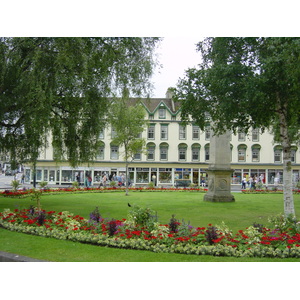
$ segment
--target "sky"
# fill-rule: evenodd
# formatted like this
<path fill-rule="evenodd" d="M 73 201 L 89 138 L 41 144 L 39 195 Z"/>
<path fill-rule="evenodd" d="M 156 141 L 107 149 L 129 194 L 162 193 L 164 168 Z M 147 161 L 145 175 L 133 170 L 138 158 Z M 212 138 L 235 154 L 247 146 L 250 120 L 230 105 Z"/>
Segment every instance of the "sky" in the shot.
<path fill-rule="evenodd" d="M 154 85 L 154 89 L 151 97 L 158 98 L 164 98 L 169 87 L 175 87 L 179 79 L 184 77 L 185 70 L 189 68 L 195 67 L 201 62 L 201 58 L 200 53 L 196 51 L 196 44 L 204 38 L 201 37 L 171 37 L 164 37 L 160 45 L 157 49 L 156 52 L 158 55 L 159 64 L 162 64 L 162 68 L 156 70 L 151 80 Z"/>

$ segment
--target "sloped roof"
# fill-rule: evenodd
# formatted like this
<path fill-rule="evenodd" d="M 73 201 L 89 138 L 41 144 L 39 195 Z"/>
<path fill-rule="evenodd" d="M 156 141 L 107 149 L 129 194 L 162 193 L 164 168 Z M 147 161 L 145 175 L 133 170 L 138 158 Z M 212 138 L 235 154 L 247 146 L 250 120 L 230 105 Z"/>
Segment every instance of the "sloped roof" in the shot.
<path fill-rule="evenodd" d="M 165 107 L 169 110 L 171 114 L 177 114 L 178 111 L 180 107 L 179 103 L 174 101 L 170 98 L 129 98 L 128 101 L 128 105 L 134 105 L 140 102 L 141 103 L 143 104 L 150 114 L 153 114 L 158 109 L 161 104 L 162 103 L 163 103 Z"/>

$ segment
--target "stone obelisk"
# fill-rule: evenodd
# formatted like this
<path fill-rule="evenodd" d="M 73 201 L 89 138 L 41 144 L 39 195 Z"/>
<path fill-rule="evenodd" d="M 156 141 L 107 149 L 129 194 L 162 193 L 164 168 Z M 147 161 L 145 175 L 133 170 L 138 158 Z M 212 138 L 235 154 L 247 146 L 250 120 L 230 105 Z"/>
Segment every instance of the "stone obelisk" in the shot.
<path fill-rule="evenodd" d="M 234 197 L 231 193 L 231 175 L 233 171 L 230 167 L 231 156 L 230 141 L 230 132 L 225 133 L 220 135 L 212 135 L 210 141 L 210 164 L 208 170 L 209 181 L 208 182 L 208 191 L 204 197 L 204 201 L 217 202 L 231 202 L 235 201 Z"/>

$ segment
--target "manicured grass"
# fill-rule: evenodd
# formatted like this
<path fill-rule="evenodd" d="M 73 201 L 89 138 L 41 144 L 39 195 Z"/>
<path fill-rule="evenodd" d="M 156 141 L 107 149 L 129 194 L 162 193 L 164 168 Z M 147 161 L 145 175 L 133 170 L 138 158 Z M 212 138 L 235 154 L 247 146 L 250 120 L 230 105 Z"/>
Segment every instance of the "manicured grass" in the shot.
<path fill-rule="evenodd" d="M 236 203 L 211 203 L 203 201 L 204 193 L 176 192 L 132 192 L 127 197 L 122 193 L 99 193 L 51 195 L 43 196 L 41 201 L 43 209 L 61 211 L 67 210 L 73 213 L 88 218 L 91 211 L 98 205 L 102 217 L 119 219 L 126 218 L 129 210 L 127 203 L 150 207 L 158 213 L 159 223 L 168 223 L 173 213 L 181 221 L 189 222 L 194 226 L 203 226 L 219 224 L 223 221 L 234 231 L 248 227 L 255 222 L 268 226 L 268 217 L 283 212 L 283 195 L 269 194 L 259 195 L 235 194 Z M 245 258 L 241 259 L 231 258 L 160 253 L 155 253 L 144 251 L 117 249 L 102 247 L 27 235 L 0 229 L 0 250 L 41 259 L 53 261 L 159 261 L 250 261 L 300 261 L 296 259 L 271 259 Z M 27 208 L 33 203 L 29 198 L 21 199 L 0 197 L 0 210 L 7 208 Z M 296 212 L 300 211 L 300 196 L 296 194 L 294 199 Z"/>

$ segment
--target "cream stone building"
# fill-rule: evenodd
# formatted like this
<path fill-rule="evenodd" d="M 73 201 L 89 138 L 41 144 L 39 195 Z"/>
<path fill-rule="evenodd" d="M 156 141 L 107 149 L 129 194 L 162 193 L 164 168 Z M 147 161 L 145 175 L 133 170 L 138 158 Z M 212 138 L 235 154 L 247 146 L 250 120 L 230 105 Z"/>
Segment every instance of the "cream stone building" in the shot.
<path fill-rule="evenodd" d="M 209 154 L 211 129 L 208 123 L 203 132 L 194 124 L 184 126 L 181 122 L 180 115 L 180 107 L 170 98 L 142 99 L 142 104 L 146 111 L 149 123 L 141 135 L 146 141 L 147 152 L 138 154 L 130 164 L 129 169 L 130 183 L 134 186 L 145 186 L 152 181 L 157 186 L 176 186 L 182 183 L 200 185 L 207 182 L 207 169 L 209 165 Z M 231 135 L 231 152 L 232 184 L 240 185 L 243 177 L 247 178 L 257 176 L 265 185 L 271 185 L 278 179 L 282 184 L 282 146 L 273 142 L 273 136 L 268 132 L 261 133 L 260 130 L 252 130 L 246 136 L 242 131 L 235 135 Z M 46 180 L 49 184 L 70 185 L 79 178 L 80 183 L 84 185 L 87 176 L 91 176 L 93 186 L 99 185 L 104 175 L 112 179 L 112 175 L 121 176 L 125 173 L 125 164 L 123 158 L 123 149 L 111 143 L 111 135 L 115 134 L 112 127 L 104 128 L 100 137 L 103 143 L 98 155 L 93 164 L 83 164 L 74 169 L 69 166 L 67 162 L 57 163 L 53 160 L 53 149 L 50 147 L 43 152 L 38 159 L 36 177 L 37 182 Z M 292 153 L 293 183 L 298 183 L 300 170 L 300 155 L 298 147 L 294 145 Z M 28 164 L 25 168 L 25 181 L 29 183 L 33 181 L 32 168 Z"/>

